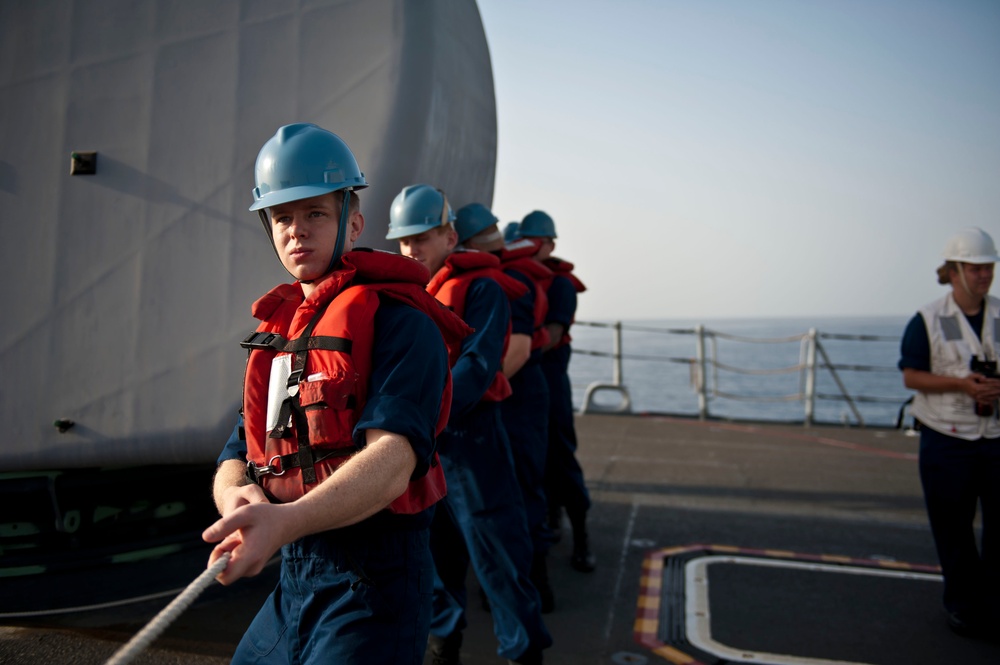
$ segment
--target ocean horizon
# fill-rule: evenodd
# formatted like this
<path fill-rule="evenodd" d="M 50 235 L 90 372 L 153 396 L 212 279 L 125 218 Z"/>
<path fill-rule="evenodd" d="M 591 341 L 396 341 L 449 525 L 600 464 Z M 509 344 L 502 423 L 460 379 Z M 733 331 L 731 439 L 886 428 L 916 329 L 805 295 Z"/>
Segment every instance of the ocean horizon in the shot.
<path fill-rule="evenodd" d="M 708 409 L 709 417 L 799 423 L 805 418 L 806 363 L 808 343 L 804 340 L 811 328 L 817 331 L 818 345 L 813 421 L 817 423 L 893 427 L 912 392 L 904 388 L 898 367 L 899 343 L 903 330 L 913 314 L 872 316 L 641 319 L 621 320 L 622 334 L 621 384 L 629 391 L 633 412 L 698 416 L 696 326 L 704 328 Z M 574 351 L 569 370 L 575 409 L 581 408 L 587 386 L 593 383 L 611 383 L 615 369 L 612 353 L 615 321 L 580 320 L 571 330 Z M 598 403 L 608 407 L 620 401 L 613 392 L 602 392 Z M 834 371 L 822 366 L 828 360 Z M 904 427 L 913 422 L 907 415 Z"/>

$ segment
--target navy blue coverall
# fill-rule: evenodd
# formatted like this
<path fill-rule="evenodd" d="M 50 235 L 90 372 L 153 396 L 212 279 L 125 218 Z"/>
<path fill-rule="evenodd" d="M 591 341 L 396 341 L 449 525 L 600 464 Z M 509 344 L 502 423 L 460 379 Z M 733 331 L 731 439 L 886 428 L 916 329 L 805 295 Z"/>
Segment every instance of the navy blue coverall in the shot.
<path fill-rule="evenodd" d="M 526 516 L 536 559 L 546 555 L 552 544 L 552 536 L 547 525 L 547 506 L 544 488 L 544 475 L 548 444 L 549 390 L 540 366 L 541 349 L 532 350 L 528 360 L 510 380 L 513 394 L 501 403 L 502 419 L 510 440 L 517 475 L 525 505 Z M 528 286 L 528 293 L 511 303 L 512 334 L 534 335 L 534 317 L 535 285 L 529 277 L 514 269 L 507 269 L 503 271 Z"/>
<path fill-rule="evenodd" d="M 551 506 L 564 506 L 569 514 L 583 515 L 590 507 L 591 503 L 583 472 L 576 458 L 577 442 L 573 414 L 572 393 L 568 370 L 571 354 L 571 345 L 565 344 L 542 353 L 541 365 L 550 393 L 550 403 L 548 429 L 548 450 L 545 477 L 546 498 Z M 568 332 L 574 318 L 577 304 L 577 292 L 571 280 L 556 274 L 547 292 L 549 306 L 546 322 L 559 324 Z"/>
<path fill-rule="evenodd" d="M 500 657 L 516 659 L 529 650 L 539 652 L 553 643 L 541 617 L 539 596 L 529 577 L 532 558 L 532 548 L 509 441 L 500 418 L 499 402 L 481 400 L 500 367 L 509 319 L 508 298 L 498 284 L 490 278 L 474 279 L 466 295 L 463 318 L 476 331 L 464 339 L 460 355 L 453 368 L 453 402 L 448 425 L 438 440 L 438 450 L 449 492 L 438 506 L 431 529 L 431 548 L 435 564 L 434 614 L 430 633 L 444 638 L 466 627 L 466 575 L 470 561 L 490 604 Z"/>

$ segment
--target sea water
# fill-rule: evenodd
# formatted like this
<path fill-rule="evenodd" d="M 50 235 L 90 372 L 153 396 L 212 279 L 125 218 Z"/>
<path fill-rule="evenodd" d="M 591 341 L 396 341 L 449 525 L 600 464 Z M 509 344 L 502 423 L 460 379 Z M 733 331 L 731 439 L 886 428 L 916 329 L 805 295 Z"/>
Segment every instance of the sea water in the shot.
<path fill-rule="evenodd" d="M 808 342 L 804 338 L 815 328 L 821 352 L 816 358 L 813 422 L 894 427 L 903 415 L 903 427 L 913 423 L 905 404 L 913 393 L 904 387 L 898 366 L 900 338 L 910 316 L 885 317 L 622 321 L 621 383 L 628 391 L 634 412 L 697 416 L 699 409 L 696 325 L 704 328 L 705 374 L 708 413 L 711 417 L 774 421 L 804 421 L 806 409 Z M 581 407 L 587 386 L 595 382 L 611 383 L 614 375 L 613 328 L 577 324 L 571 329 L 574 351 L 569 370 L 576 410 Z M 600 391 L 598 404 L 609 407 L 620 401 L 614 392 Z M 869 339 L 837 339 L 825 335 L 865 336 Z M 823 366 L 826 362 L 839 368 L 832 370 Z M 593 322 L 606 326 L 614 322 Z"/>

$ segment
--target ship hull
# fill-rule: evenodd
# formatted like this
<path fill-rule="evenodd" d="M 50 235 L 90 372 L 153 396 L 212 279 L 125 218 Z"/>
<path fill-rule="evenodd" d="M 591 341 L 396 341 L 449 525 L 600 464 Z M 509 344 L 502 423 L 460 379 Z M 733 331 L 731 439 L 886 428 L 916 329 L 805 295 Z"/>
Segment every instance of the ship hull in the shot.
<path fill-rule="evenodd" d="M 367 224 L 359 245 L 383 248 L 391 199 L 406 185 L 426 181 L 444 189 L 455 204 L 492 201 L 496 148 L 496 116 L 491 65 L 482 25 L 474 0 L 259 3 L 222 0 L 204 4 L 157 0 L 111 3 L 52 0 L 0 4 L 0 204 L 8 231 L 0 249 L 0 419 L 6 435 L 0 458 L 0 575 L 5 579 L 0 614 L 65 613 L 172 590 L 180 580 L 162 572 L 196 560 L 195 574 L 208 556 L 199 534 L 216 516 L 209 489 L 215 460 L 237 420 L 246 355 L 238 343 L 256 326 L 249 309 L 255 299 L 290 276 L 281 268 L 255 214 L 249 212 L 256 152 L 279 126 L 312 121 L 342 136 L 351 147 L 371 186 L 360 193 Z M 52 593 L 32 594 L 43 579 Z"/>

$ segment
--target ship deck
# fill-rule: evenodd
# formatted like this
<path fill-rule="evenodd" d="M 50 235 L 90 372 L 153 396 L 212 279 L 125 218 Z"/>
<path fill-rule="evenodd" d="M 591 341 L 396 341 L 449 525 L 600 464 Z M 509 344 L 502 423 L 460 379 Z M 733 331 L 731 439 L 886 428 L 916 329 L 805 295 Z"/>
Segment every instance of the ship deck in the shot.
<path fill-rule="evenodd" d="M 594 504 L 590 514 L 591 545 L 598 559 L 598 570 L 585 575 L 570 568 L 568 534 L 551 551 L 550 571 L 557 609 L 544 617 L 555 642 L 544 658 L 549 665 L 673 663 L 868 663 L 873 665 L 1000 662 L 1000 643 L 958 637 L 947 629 L 940 603 L 941 589 L 933 543 L 926 521 L 917 469 L 917 439 L 895 430 L 708 421 L 661 416 L 590 415 L 577 416 L 579 452 Z M 271 585 L 274 570 L 226 589 L 214 584 L 136 662 L 164 665 L 172 663 L 224 663 Z M 93 626 L 40 620 L 0 626 L 0 662 L 102 663 L 170 599 L 166 598 L 127 608 Z M 470 615 L 461 660 L 467 665 L 499 664 L 489 613 L 479 605 L 475 579 L 470 576 Z"/>

